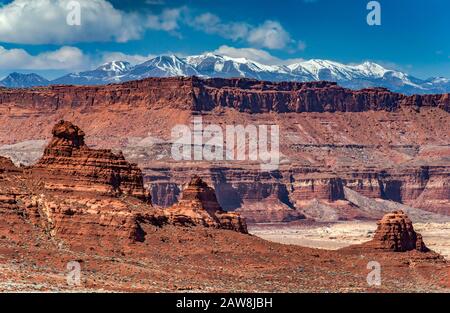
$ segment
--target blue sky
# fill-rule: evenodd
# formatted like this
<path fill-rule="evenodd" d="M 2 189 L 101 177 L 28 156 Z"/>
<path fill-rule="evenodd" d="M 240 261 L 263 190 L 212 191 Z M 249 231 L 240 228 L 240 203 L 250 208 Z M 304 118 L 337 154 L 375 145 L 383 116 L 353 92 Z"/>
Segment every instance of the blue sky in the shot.
<path fill-rule="evenodd" d="M 345 63 L 357 63 L 368 60 L 377 62 L 388 67 L 405 71 L 420 78 L 435 76 L 450 76 L 450 0 L 379 0 L 381 7 L 381 26 L 369 26 L 366 21 L 368 0 L 280 0 L 276 1 L 234 0 L 79 0 L 81 7 L 81 26 L 69 26 L 66 22 L 68 0 L 4 0 L 0 12 L 0 77 L 12 71 L 35 72 L 51 78 L 73 71 L 92 68 L 105 61 L 119 58 L 139 62 L 158 54 L 173 53 L 180 55 L 198 54 L 208 51 L 225 53 L 235 56 L 247 56 L 266 63 L 289 63 L 297 60 L 314 58 L 329 59 Z"/>

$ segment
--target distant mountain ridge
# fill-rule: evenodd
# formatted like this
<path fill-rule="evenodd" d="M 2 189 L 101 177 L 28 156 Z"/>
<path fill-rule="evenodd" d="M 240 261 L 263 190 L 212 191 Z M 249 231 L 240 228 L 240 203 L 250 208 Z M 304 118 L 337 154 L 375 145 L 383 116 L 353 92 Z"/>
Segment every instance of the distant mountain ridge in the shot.
<path fill-rule="evenodd" d="M 0 81 L 0 86 L 16 88 L 21 87 L 43 86 L 52 84 L 73 85 L 98 85 L 136 80 L 153 77 L 193 76 L 205 77 L 220 77 L 224 78 L 241 77 L 272 81 L 296 81 L 301 82 L 325 80 L 335 82 L 344 87 L 355 89 L 359 89 L 371 87 L 384 87 L 396 92 L 407 94 L 416 94 L 446 93 L 450 92 L 450 80 L 442 77 L 435 77 L 424 80 L 412 76 L 403 72 L 386 68 L 376 63 L 369 62 L 353 65 L 348 65 L 328 60 L 313 59 L 286 65 L 268 65 L 245 58 L 236 58 L 210 53 L 199 55 L 189 56 L 181 58 L 174 55 L 161 55 L 134 66 L 124 61 L 115 61 L 104 64 L 93 70 L 68 74 L 54 80 L 50 81 L 36 74 L 26 74 L 12 73 L 6 78 Z"/>
<path fill-rule="evenodd" d="M 23 88 L 35 86 L 46 86 L 50 84 L 50 81 L 37 74 L 33 73 L 28 74 L 24 74 L 13 72 L 6 77 L 0 81 L 0 86 L 14 88 Z"/>

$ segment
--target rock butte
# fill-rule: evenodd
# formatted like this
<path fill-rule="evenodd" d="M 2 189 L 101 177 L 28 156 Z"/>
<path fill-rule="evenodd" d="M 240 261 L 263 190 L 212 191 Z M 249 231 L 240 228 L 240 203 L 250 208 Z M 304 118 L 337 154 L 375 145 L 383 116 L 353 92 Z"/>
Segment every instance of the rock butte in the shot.
<path fill-rule="evenodd" d="M 214 190 L 207 185 L 202 179 L 195 175 L 184 190 L 179 202 L 173 206 L 164 210 L 167 214 L 170 222 L 176 225 L 201 225 L 214 227 L 233 230 L 247 234 L 247 228 L 245 220 L 238 213 L 226 212 L 221 208 L 217 201 Z"/>
<path fill-rule="evenodd" d="M 387 214 L 377 223 L 378 227 L 375 233 L 373 240 L 365 244 L 376 249 L 385 249 L 397 252 L 401 252 L 415 250 L 422 252 L 428 251 L 428 248 L 426 247 L 420 234 L 415 232 L 411 221 L 403 211 L 394 211 L 394 212 Z"/>
<path fill-rule="evenodd" d="M 82 193 L 90 192 L 117 195 L 130 195 L 145 201 L 150 201 L 143 186 L 142 172 L 137 166 L 126 161 L 122 153 L 115 154 L 108 150 L 97 150 L 88 148 L 84 141 L 84 132 L 76 126 L 69 122 L 65 121 L 61 121 L 54 126 L 52 131 L 53 137 L 44 152 L 43 156 L 32 168 L 32 172 L 42 180 L 45 181 L 45 188 L 49 189 L 63 191 L 65 190 L 83 192 Z"/>

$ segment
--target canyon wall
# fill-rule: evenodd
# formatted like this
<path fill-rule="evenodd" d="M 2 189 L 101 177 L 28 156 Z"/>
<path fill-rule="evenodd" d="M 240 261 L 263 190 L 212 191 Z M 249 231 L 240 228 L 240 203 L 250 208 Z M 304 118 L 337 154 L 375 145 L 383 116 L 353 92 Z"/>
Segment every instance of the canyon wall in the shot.
<path fill-rule="evenodd" d="M 285 82 L 280 83 L 259 81 L 250 79 L 224 79 L 218 78 L 202 79 L 194 77 L 184 78 L 151 78 L 142 80 L 104 86 L 59 86 L 41 87 L 29 89 L 12 89 L 0 88 L 0 109 L 4 112 L 12 106 L 27 109 L 34 109 L 39 111 L 50 110 L 55 110 L 68 107 L 73 109 L 80 108 L 87 110 L 93 110 L 99 107 L 107 107 L 113 105 L 126 105 L 131 108 L 141 106 L 145 106 L 153 109 L 170 107 L 176 109 L 198 111 L 210 111 L 218 107 L 226 107 L 250 113 L 275 112 L 279 113 L 292 112 L 359 112 L 371 110 L 395 110 L 401 107 L 437 107 L 450 112 L 450 99 L 449 94 L 437 95 L 419 95 L 407 96 L 391 92 L 384 88 L 363 89 L 356 91 L 340 87 L 336 83 L 328 82 L 309 82 L 305 83 Z"/>
<path fill-rule="evenodd" d="M 275 83 L 244 79 L 204 79 L 192 78 L 153 78 L 113 85 L 89 87 L 71 86 L 55 86 L 27 89 L 0 89 L 0 153 L 13 158 L 16 163 L 36 164 L 34 171 L 38 174 L 40 167 L 46 167 L 47 187 L 57 189 L 74 185 L 86 192 L 93 188 L 105 188 L 104 193 L 139 194 L 142 198 L 149 192 L 155 205 L 168 208 L 178 201 L 187 178 L 195 173 L 215 188 L 218 201 L 225 210 L 242 212 L 250 222 L 288 221 L 310 217 L 321 218 L 315 213 L 322 212 L 326 219 L 381 218 L 358 208 L 345 197 L 344 187 L 348 187 L 366 197 L 388 200 L 437 213 L 450 214 L 450 100 L 448 94 L 404 96 L 381 88 L 353 91 L 329 82 L 293 83 Z M 259 165 L 249 161 L 189 161 L 176 162 L 171 156 L 171 129 L 178 124 L 191 126 L 193 116 L 202 116 L 204 125 L 279 125 L 281 158 L 278 170 L 262 171 Z M 61 119 L 74 121 L 91 136 L 79 143 L 74 151 L 58 144 L 58 151 L 51 148 L 54 138 L 49 136 L 53 125 Z M 135 167 L 124 162 L 124 158 L 137 164 L 142 170 L 147 191 L 138 190 L 139 176 Z M 121 188 L 114 183 L 105 187 L 104 182 L 115 181 L 116 173 L 121 173 Z M 69 168 L 62 169 L 59 163 L 68 161 L 66 153 L 73 162 Z M 75 172 L 77 183 L 70 185 L 70 177 Z M 104 170 L 96 172 L 98 163 L 107 165 Z M 41 150 L 44 156 L 39 162 L 40 154 L 36 152 Z M 123 149 L 123 155 L 114 151 Z"/>

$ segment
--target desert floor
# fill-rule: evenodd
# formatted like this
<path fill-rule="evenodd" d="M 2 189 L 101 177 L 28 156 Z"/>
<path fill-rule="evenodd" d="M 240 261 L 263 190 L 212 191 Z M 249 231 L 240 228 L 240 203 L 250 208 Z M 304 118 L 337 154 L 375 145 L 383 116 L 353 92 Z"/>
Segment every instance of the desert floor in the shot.
<path fill-rule="evenodd" d="M 334 250 L 354 244 L 358 244 L 367 241 L 371 239 L 376 228 L 376 223 L 372 221 L 368 222 L 362 221 L 353 221 L 351 222 L 345 222 L 322 224 L 291 224 L 287 223 L 279 224 L 258 224 L 249 226 L 250 233 L 261 238 L 278 243 L 298 245 L 307 247 Z M 416 231 L 422 234 L 425 244 L 431 249 L 441 254 L 448 260 L 450 259 L 450 223 L 414 223 L 414 227 Z"/>

